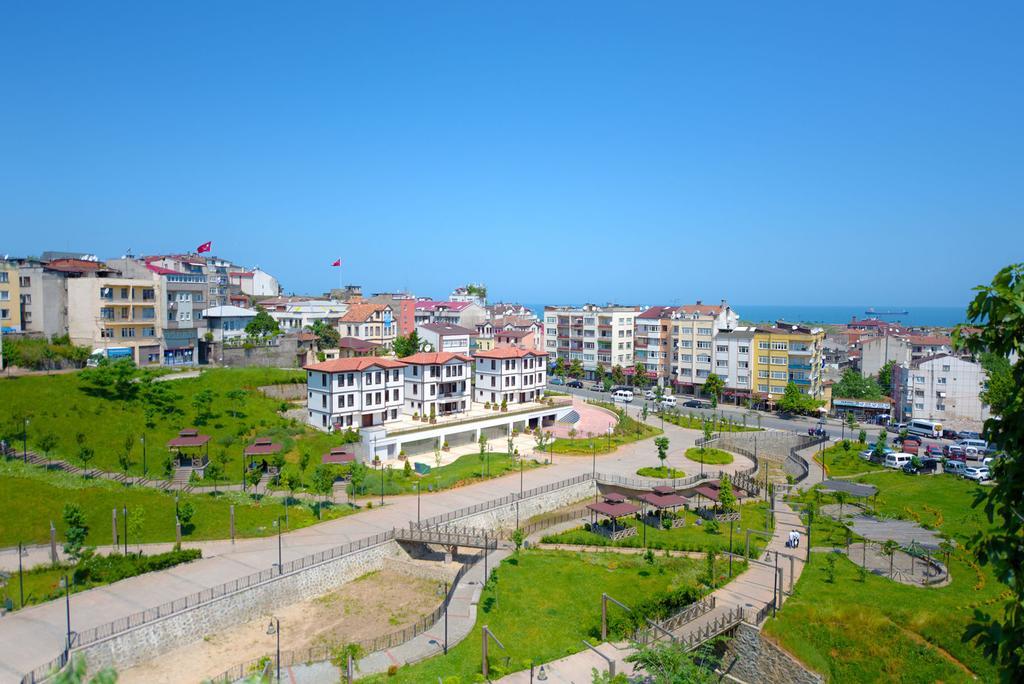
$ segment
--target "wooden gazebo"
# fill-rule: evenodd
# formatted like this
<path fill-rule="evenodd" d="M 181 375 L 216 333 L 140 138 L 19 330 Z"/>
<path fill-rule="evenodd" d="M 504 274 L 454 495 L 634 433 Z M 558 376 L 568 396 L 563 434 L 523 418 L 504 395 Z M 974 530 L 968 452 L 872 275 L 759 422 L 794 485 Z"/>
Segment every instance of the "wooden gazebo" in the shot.
<path fill-rule="evenodd" d="M 175 452 L 175 466 L 182 467 L 204 468 L 208 461 L 208 446 L 211 436 L 199 433 L 194 429 L 182 429 L 178 436 L 167 442 L 167 448 Z"/>
<path fill-rule="evenodd" d="M 355 461 L 355 453 L 351 448 L 340 446 L 338 447 L 333 447 L 326 453 L 322 457 L 322 463 L 327 464 L 336 464 L 343 465 Z"/>
<path fill-rule="evenodd" d="M 641 510 L 639 506 L 628 502 L 621 494 L 610 493 L 605 496 L 604 501 L 588 504 L 587 508 L 591 511 L 591 530 L 598 534 L 606 536 L 613 540 L 625 539 L 638 533 L 636 527 L 628 526 L 617 527 L 617 519 L 633 515 Z M 597 517 L 604 517 L 608 519 L 610 525 L 598 524 Z"/>
<path fill-rule="evenodd" d="M 638 498 L 643 502 L 645 509 L 648 504 L 657 511 L 658 527 L 664 529 L 664 511 L 669 510 L 675 513 L 677 508 L 688 503 L 688 498 L 677 493 L 673 488 L 665 486 L 654 487 L 652 492 L 641 494 Z M 680 527 L 685 525 L 685 516 L 681 517 L 672 516 L 672 528 Z M 644 510 L 644 518 L 646 519 L 648 513 Z"/>
<path fill-rule="evenodd" d="M 257 437 L 251 445 L 247 446 L 244 451 L 244 456 L 249 463 L 249 468 L 252 469 L 258 467 L 265 472 L 276 475 L 277 467 L 267 464 L 266 457 L 279 453 L 283 448 L 283 444 L 275 443 L 268 437 Z"/>

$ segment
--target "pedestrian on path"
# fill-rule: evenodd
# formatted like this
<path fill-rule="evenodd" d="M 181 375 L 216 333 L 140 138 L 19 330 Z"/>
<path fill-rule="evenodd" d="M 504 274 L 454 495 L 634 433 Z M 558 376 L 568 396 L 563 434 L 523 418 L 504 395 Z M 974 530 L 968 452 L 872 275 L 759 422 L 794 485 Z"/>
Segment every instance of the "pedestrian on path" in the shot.
<path fill-rule="evenodd" d="M 795 530 L 792 533 L 794 537 L 794 548 L 799 547 L 801 535 L 799 531 Z"/>

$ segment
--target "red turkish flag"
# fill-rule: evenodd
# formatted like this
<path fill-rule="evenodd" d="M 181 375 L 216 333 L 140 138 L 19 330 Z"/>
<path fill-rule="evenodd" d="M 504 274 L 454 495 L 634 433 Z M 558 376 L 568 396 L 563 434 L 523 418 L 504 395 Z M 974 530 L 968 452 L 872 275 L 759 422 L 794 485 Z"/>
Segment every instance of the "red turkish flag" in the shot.
<path fill-rule="evenodd" d="M 341 265 L 341 259 L 336 259 L 331 265 L 334 267 L 340 267 Z"/>
<path fill-rule="evenodd" d="M 212 241 L 208 241 L 198 246 L 197 253 L 201 253 L 210 252 L 212 248 Z"/>

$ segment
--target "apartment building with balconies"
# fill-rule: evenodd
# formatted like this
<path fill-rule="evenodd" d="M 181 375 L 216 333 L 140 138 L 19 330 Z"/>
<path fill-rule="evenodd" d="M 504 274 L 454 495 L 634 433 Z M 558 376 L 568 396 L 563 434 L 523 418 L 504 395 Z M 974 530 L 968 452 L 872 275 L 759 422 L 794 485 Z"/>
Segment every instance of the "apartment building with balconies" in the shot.
<path fill-rule="evenodd" d="M 913 419 L 922 419 L 942 422 L 946 426 L 956 429 L 978 429 L 990 416 L 990 409 L 981 399 L 980 394 L 987 382 L 987 374 L 981 364 L 972 359 L 944 353 L 910 362 L 909 366 L 900 365 L 893 368 L 893 378 L 895 419 L 901 423 Z"/>
<path fill-rule="evenodd" d="M 501 404 L 504 400 L 506 405 L 523 404 L 537 401 L 543 397 L 546 384 L 546 352 L 514 347 L 497 347 L 487 351 L 479 351 L 474 355 L 475 367 L 475 400 L 479 403 Z"/>
<path fill-rule="evenodd" d="M 754 366 L 755 328 L 739 326 L 733 329 L 718 331 L 714 341 L 714 364 L 712 372 L 722 378 L 724 385 L 723 400 L 738 403 L 752 396 Z"/>
<path fill-rule="evenodd" d="M 420 352 L 401 359 L 405 378 L 404 395 L 405 399 L 404 414 L 430 416 L 432 408 L 435 416 L 442 416 L 466 412 L 471 408 L 472 400 L 471 384 L 473 367 L 473 358 L 465 354 L 446 352 Z"/>
<path fill-rule="evenodd" d="M 544 349 L 551 359 L 562 358 L 568 363 L 578 359 L 582 362 L 585 379 L 594 379 L 596 369 L 599 364 L 608 370 L 616 366 L 628 369 L 634 365 L 634 345 L 635 321 L 640 312 L 640 307 L 612 305 L 602 306 L 588 304 L 580 307 L 547 306 L 544 310 Z"/>
<path fill-rule="evenodd" d="M 21 288 L 19 282 L 19 267 L 17 263 L 4 260 L 0 260 L 0 328 L 5 332 L 19 332 L 23 330 L 21 301 L 22 297 Z"/>
<path fill-rule="evenodd" d="M 303 366 L 307 373 L 307 407 L 309 424 L 321 430 L 356 429 L 381 425 L 399 420 L 404 408 L 405 375 L 403 362 L 380 357 L 359 357 L 330 360 Z"/>
<path fill-rule="evenodd" d="M 94 275 L 90 277 L 67 277 L 68 333 L 72 343 L 89 347 L 111 358 L 130 357 L 138 366 L 161 365 L 160 304 L 158 284 L 150 278 L 131 278 L 114 275 L 106 276 Z"/>
<path fill-rule="evenodd" d="M 754 397 L 768 401 L 769 405 L 777 403 L 783 395 L 787 384 L 793 382 L 802 392 L 820 400 L 823 394 L 822 358 L 825 333 L 823 329 L 785 322 L 777 321 L 775 326 L 759 326 L 755 329 L 754 368 Z"/>

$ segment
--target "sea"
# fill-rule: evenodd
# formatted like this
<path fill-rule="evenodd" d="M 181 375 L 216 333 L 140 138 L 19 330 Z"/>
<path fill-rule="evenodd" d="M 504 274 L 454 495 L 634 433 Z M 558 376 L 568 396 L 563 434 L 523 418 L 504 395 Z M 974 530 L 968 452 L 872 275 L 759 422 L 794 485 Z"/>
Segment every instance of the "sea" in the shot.
<path fill-rule="evenodd" d="M 853 319 L 877 318 L 910 327 L 951 327 L 964 322 L 967 306 L 921 307 L 894 305 L 854 305 L 844 306 L 780 305 L 750 305 L 736 304 L 732 307 L 739 315 L 741 320 L 758 323 L 782 320 L 799 323 L 832 324 L 847 324 Z M 532 309 L 542 320 L 544 305 L 527 304 L 528 308 Z M 891 315 L 880 315 L 880 312 L 904 312 Z M 873 309 L 875 313 L 869 314 L 868 309 Z"/>

